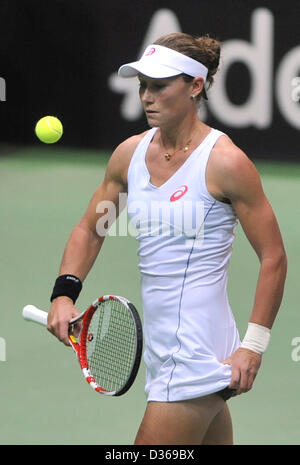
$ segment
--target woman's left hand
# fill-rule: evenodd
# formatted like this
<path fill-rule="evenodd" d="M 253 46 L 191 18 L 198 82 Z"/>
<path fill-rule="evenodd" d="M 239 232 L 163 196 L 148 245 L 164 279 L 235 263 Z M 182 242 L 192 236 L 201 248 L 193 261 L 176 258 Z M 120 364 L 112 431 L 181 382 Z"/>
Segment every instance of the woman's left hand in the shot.
<path fill-rule="evenodd" d="M 223 364 L 227 364 L 231 366 L 232 370 L 232 375 L 231 382 L 229 386 L 230 389 L 235 389 L 237 395 L 247 392 L 253 387 L 253 384 L 261 364 L 262 356 L 250 350 L 243 348 L 239 348 L 229 357 L 222 362 Z"/>

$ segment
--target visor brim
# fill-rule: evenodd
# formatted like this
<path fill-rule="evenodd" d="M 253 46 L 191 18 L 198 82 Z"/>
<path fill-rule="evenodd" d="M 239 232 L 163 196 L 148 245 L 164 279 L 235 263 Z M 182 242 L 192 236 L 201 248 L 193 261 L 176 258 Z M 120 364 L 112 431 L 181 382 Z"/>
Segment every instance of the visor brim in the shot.
<path fill-rule="evenodd" d="M 167 66 L 161 64 L 154 66 L 146 63 L 142 63 L 140 60 L 135 62 L 129 63 L 121 66 L 118 71 L 118 75 L 124 78 L 130 78 L 135 77 L 141 74 L 154 79 L 160 79 L 178 76 L 185 73 L 181 71 L 173 69 Z M 205 86 L 202 91 L 202 95 L 205 100 L 208 100 L 207 94 Z"/>
<path fill-rule="evenodd" d="M 119 76 L 126 78 L 134 77 L 138 75 L 138 74 L 142 74 L 148 77 L 153 78 L 162 78 L 160 79 L 177 76 L 183 73 L 180 71 L 161 64 L 157 65 L 143 63 L 141 61 L 137 61 L 121 66 L 118 71 Z"/>

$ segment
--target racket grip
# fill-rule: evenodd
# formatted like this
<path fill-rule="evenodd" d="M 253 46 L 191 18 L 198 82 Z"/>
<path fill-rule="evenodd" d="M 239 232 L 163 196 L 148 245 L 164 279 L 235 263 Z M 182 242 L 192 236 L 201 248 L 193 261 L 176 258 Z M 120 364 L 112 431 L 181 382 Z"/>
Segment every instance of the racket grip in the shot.
<path fill-rule="evenodd" d="M 27 320 L 32 321 L 38 324 L 45 326 L 47 326 L 47 321 L 48 313 L 39 309 L 36 307 L 32 305 L 26 305 L 23 309 L 22 314 L 24 319 Z"/>

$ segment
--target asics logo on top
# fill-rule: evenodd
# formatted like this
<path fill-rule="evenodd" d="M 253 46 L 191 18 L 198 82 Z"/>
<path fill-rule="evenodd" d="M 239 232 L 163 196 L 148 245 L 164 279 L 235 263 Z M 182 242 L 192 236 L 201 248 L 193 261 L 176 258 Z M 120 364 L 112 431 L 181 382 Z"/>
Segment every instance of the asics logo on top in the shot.
<path fill-rule="evenodd" d="M 180 199 L 183 195 L 185 195 L 188 190 L 188 187 L 185 185 L 183 185 L 176 191 L 171 195 L 170 200 L 172 202 L 173 202 Z"/>

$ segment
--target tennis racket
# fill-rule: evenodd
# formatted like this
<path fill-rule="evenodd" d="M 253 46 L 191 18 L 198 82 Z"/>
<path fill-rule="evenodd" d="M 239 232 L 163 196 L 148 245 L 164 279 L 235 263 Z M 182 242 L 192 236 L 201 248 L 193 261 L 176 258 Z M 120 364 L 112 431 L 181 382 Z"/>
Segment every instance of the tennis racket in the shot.
<path fill-rule="evenodd" d="M 123 297 L 110 295 L 106 295 L 99 298 L 86 310 L 70 321 L 69 341 L 77 356 L 83 374 L 86 380 L 95 391 L 105 395 L 118 396 L 125 394 L 132 385 L 136 377 L 140 365 L 143 342 L 142 324 L 138 312 L 132 303 Z M 32 305 L 25 305 L 22 314 L 25 319 L 46 326 L 48 313 L 39 309 Z M 75 324 L 80 327 L 78 336 L 73 336 L 72 331 Z"/>

